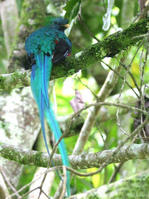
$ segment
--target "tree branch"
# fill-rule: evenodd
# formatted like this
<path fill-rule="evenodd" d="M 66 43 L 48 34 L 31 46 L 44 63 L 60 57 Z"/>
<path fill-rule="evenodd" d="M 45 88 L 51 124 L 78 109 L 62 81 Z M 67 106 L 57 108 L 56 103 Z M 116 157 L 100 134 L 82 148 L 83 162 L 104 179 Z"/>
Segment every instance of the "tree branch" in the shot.
<path fill-rule="evenodd" d="M 104 199 L 123 198 L 128 198 L 126 199 L 135 198 L 148 198 L 148 192 L 149 186 L 148 182 L 149 178 L 148 170 L 146 170 L 146 171 L 136 175 L 131 176 L 131 177 L 119 180 L 114 183 L 106 185 L 100 186 L 99 188 L 93 189 L 90 190 L 84 193 L 73 195 L 68 198 L 70 199 L 89 199 L 93 198 L 100 199 L 100 198 Z"/>
<path fill-rule="evenodd" d="M 139 41 L 143 39 L 140 35 L 146 34 L 148 31 L 147 24 L 149 20 L 149 18 L 145 18 L 147 19 L 143 19 L 136 23 L 131 25 L 130 27 L 121 32 L 117 32 L 109 36 L 102 41 L 92 45 L 88 48 L 72 56 L 67 58 L 65 61 L 58 65 L 53 67 L 52 74 L 52 79 L 55 78 L 63 77 L 64 76 L 68 76 L 77 72 L 81 69 L 85 69 L 86 68 L 93 63 L 101 61 L 103 58 L 108 57 L 113 57 L 117 54 L 123 50 L 126 50 L 129 46 L 133 46 L 134 45 Z M 29 84 L 28 80 L 29 78 L 27 74 L 23 72 L 18 72 L 17 75 L 13 73 L 8 75 L 0 75 L 0 91 L 7 91 L 9 86 L 10 90 L 14 88 L 17 79 L 19 82 L 21 78 L 22 79 L 22 83 L 20 87 L 29 85 Z M 20 68 L 20 66 L 16 66 L 17 64 L 17 60 L 14 59 L 15 63 L 10 63 L 18 68 Z M 22 62 L 25 63 L 26 56 L 25 54 L 23 58 L 22 56 Z M 18 83 L 16 86 L 19 87 Z M 14 72 L 13 69 L 12 72 Z M 10 85 L 7 84 L 9 83 Z"/>
<path fill-rule="evenodd" d="M 126 145 L 121 148 L 120 149 L 118 153 L 116 153 L 111 159 L 111 155 L 118 149 L 116 148 L 115 148 L 111 150 L 105 150 L 101 152 L 93 153 L 84 153 L 80 155 L 73 155 L 69 156 L 69 159 L 72 167 L 76 169 L 85 169 L 95 167 L 99 168 L 98 167 L 104 162 L 108 159 L 110 159 L 110 160 L 109 164 L 114 163 L 126 162 L 126 161 L 134 159 L 148 159 L 149 157 L 149 145 L 144 143 L 142 144 L 134 144 L 130 145 L 130 146 Z M 38 166 L 39 167 L 47 167 L 49 158 L 47 153 L 31 151 L 27 150 L 22 150 L 11 145 L 7 145 L 2 143 L 0 143 L 0 156 L 5 158 L 11 160 L 15 161 L 21 164 L 34 165 Z M 60 155 L 55 154 L 53 159 L 56 166 L 61 165 L 61 159 Z"/>

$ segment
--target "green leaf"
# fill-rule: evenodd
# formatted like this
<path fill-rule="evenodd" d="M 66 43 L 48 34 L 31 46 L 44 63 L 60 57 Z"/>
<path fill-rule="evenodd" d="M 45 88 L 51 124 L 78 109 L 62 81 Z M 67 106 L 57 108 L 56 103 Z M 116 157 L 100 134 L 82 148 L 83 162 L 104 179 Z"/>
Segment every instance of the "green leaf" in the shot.
<path fill-rule="evenodd" d="M 22 7 L 23 1 L 25 0 L 16 0 L 16 2 L 18 10 L 19 15 L 20 15 Z"/>
<path fill-rule="evenodd" d="M 66 11 L 65 18 L 69 19 L 69 21 L 70 21 L 76 17 L 78 15 L 81 3 L 81 0 L 69 0 L 64 8 Z"/>

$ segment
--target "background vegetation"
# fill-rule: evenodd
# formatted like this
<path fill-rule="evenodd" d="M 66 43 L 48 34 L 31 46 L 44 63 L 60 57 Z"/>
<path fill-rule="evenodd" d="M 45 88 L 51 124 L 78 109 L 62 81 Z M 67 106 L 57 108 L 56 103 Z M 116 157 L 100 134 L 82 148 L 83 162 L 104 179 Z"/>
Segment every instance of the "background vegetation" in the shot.
<path fill-rule="evenodd" d="M 149 103 L 148 88 L 149 75 L 148 58 L 148 1 L 126 0 L 115 0 L 111 6 L 112 0 L 68 0 L 5 0 L 0 2 L 0 127 L 0 173 L 0 198 L 21 198 L 25 199 L 38 198 L 62 198 L 60 181 L 53 171 L 46 173 L 48 165 L 48 159 L 42 138 L 37 108 L 30 90 L 30 71 L 25 69 L 29 63 L 24 47 L 25 39 L 30 33 L 48 23 L 49 16 L 62 16 L 69 19 L 70 27 L 66 32 L 72 43 L 72 54 L 65 62 L 53 67 L 51 84 L 49 92 L 60 124 L 65 135 L 65 141 L 70 158 L 71 168 L 75 169 L 71 171 L 71 191 L 73 195 L 69 198 L 149 198 L 148 169 L 149 148 L 148 112 Z M 53 137 L 47 127 L 49 138 L 49 149 L 54 144 Z M 60 155 L 53 156 L 56 166 L 61 165 Z"/>

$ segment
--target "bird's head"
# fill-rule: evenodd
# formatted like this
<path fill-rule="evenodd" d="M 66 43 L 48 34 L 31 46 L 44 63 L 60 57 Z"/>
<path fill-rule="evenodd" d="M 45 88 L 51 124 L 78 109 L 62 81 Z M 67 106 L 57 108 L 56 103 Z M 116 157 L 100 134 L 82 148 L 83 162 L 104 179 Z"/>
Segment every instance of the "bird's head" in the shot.
<path fill-rule="evenodd" d="M 52 18 L 50 21 L 50 25 L 57 29 L 61 31 L 63 31 L 67 28 L 69 27 L 68 20 L 60 17 L 56 18 Z"/>

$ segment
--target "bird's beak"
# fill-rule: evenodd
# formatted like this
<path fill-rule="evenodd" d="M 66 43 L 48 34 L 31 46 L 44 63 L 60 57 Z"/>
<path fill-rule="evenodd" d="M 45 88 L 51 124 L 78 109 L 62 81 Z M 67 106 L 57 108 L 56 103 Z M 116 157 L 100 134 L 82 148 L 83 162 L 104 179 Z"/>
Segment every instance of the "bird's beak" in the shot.
<path fill-rule="evenodd" d="M 69 24 L 65 24 L 64 26 L 65 28 L 69 28 L 71 26 Z"/>

